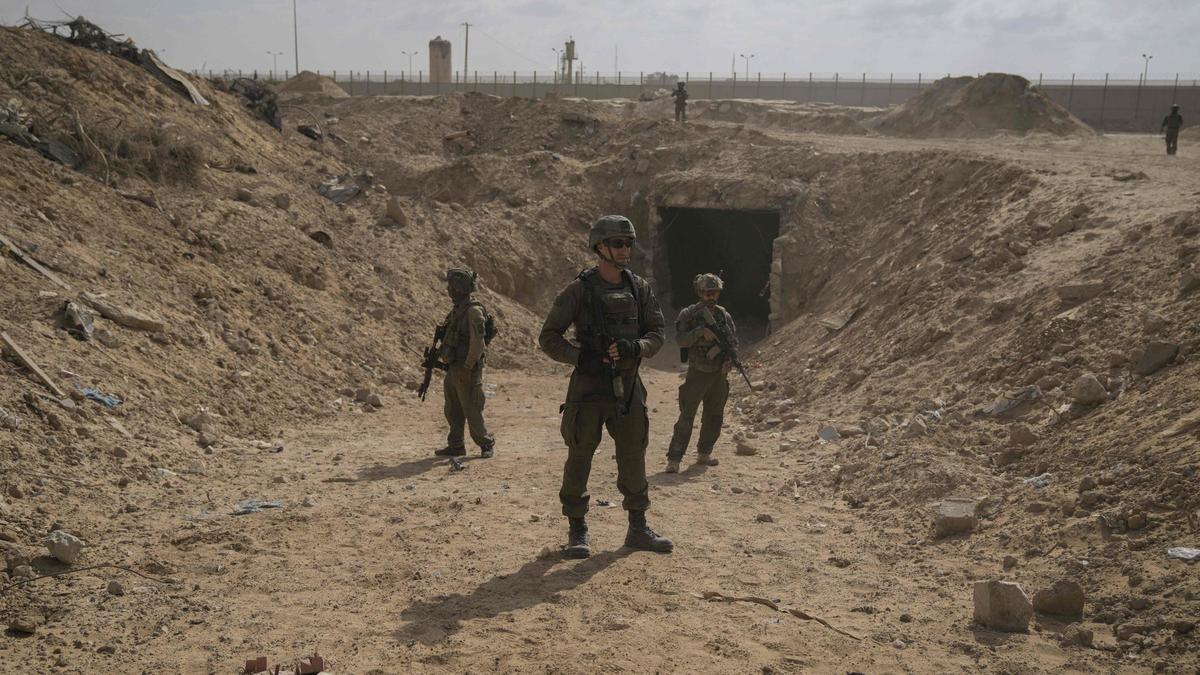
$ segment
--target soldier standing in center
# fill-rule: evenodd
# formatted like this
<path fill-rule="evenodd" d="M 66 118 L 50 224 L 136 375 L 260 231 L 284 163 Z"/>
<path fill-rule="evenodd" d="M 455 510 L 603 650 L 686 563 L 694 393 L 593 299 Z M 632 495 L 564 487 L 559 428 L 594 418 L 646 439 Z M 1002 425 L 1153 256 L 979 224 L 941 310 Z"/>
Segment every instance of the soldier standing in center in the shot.
<path fill-rule="evenodd" d="M 447 446 L 434 452 L 436 456 L 456 457 L 465 456 L 464 430 L 468 427 L 473 441 L 481 448 L 481 458 L 493 457 L 495 442 L 494 438 L 488 431 L 483 416 L 485 401 L 482 379 L 487 345 L 487 318 L 482 305 L 475 297 L 479 277 L 469 269 L 448 269 L 446 276 L 447 292 L 454 304 L 444 323 L 445 333 L 439 356 L 447 370 L 444 382 L 444 413 L 449 426 Z"/>
<path fill-rule="evenodd" d="M 687 118 L 686 106 L 689 95 L 687 91 L 685 82 L 679 81 L 677 84 L 677 89 L 670 93 L 674 99 L 675 111 L 675 118 L 677 122 L 686 122 Z"/>
<path fill-rule="evenodd" d="M 647 394 L 638 372 L 641 359 L 654 357 L 665 341 L 664 316 L 648 282 L 628 270 L 636 234 L 633 224 L 623 216 L 612 215 L 599 218 L 591 227 L 588 245 L 599 258 L 597 266 L 585 271 L 560 292 L 538 336 L 541 349 L 554 360 L 574 366 L 562 412 L 561 431 L 568 450 L 560 493 L 563 514 L 569 519 L 568 544 L 564 552 L 568 557 L 587 558 L 591 552 L 585 518 L 589 507 L 588 481 L 594 455 L 606 427 L 615 443 L 618 483 L 629 522 L 625 546 L 667 554 L 673 550 L 672 541 L 656 534 L 646 523 L 645 512 L 650 506 L 645 466 L 649 427 L 646 405 Z M 564 334 L 574 324 L 576 341 L 569 341 Z"/>
<path fill-rule="evenodd" d="M 736 329 L 732 317 L 725 308 L 717 304 L 723 287 L 723 281 L 718 275 L 709 273 L 696 276 L 693 286 L 701 302 L 681 309 L 676 322 L 676 339 L 681 349 L 686 349 L 688 368 L 684 382 L 679 388 L 680 415 L 674 427 L 672 438 L 668 448 L 666 473 L 677 473 L 691 437 L 697 411 L 703 404 L 703 411 L 697 449 L 697 465 L 718 466 L 718 460 L 712 457 L 712 451 L 721 433 L 724 411 L 729 393 L 728 374 L 732 365 L 730 356 L 721 351 L 716 332 L 719 324 L 729 337 L 733 348 L 737 349 Z"/>

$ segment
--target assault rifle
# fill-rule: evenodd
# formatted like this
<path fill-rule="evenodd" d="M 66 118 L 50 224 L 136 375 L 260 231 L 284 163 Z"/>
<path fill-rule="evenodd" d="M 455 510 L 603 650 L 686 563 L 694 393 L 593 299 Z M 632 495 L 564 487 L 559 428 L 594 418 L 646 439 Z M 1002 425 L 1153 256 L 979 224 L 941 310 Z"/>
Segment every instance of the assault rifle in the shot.
<path fill-rule="evenodd" d="M 595 343 L 594 349 L 601 355 L 605 373 L 612 384 L 612 392 L 618 403 L 614 415 L 615 421 L 619 423 L 626 412 L 626 400 L 624 383 L 616 364 L 608 356 L 609 347 L 615 342 L 609 332 L 602 302 L 600 298 L 599 288 L 596 284 L 592 289 L 591 305 L 593 309 L 593 332 Z"/>
<path fill-rule="evenodd" d="M 423 381 L 417 392 L 420 400 L 424 402 L 431 380 L 433 369 L 448 370 L 448 366 L 440 361 L 439 356 L 441 344 L 445 336 L 447 326 L 444 322 L 435 328 L 432 345 L 424 349 L 421 365 L 424 369 Z"/>
<path fill-rule="evenodd" d="M 752 390 L 753 388 L 744 365 L 738 355 L 733 343 L 732 337 L 729 332 L 728 324 L 723 321 L 718 322 L 709 307 L 705 306 L 701 308 L 700 316 L 703 322 L 717 337 L 717 348 L 728 357 L 729 361 L 738 371 Z M 709 354 L 710 358 L 715 355 Z"/>

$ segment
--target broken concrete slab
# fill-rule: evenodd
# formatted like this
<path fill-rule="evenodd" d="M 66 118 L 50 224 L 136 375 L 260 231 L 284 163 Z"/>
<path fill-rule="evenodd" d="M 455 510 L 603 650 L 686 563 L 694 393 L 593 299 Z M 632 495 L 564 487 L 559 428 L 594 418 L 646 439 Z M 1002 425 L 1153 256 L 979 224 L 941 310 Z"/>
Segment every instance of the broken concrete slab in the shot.
<path fill-rule="evenodd" d="M 1033 607 L 1029 598 L 1019 584 L 1014 582 L 994 580 L 975 583 L 973 591 L 974 611 L 974 621 L 981 625 L 1007 632 L 1027 632 L 1029 622 L 1033 615 Z"/>
<path fill-rule="evenodd" d="M 976 500 L 964 498 L 947 498 L 938 504 L 934 519 L 935 536 L 940 538 L 971 531 L 977 526 L 978 520 L 976 514 L 978 504 Z"/>

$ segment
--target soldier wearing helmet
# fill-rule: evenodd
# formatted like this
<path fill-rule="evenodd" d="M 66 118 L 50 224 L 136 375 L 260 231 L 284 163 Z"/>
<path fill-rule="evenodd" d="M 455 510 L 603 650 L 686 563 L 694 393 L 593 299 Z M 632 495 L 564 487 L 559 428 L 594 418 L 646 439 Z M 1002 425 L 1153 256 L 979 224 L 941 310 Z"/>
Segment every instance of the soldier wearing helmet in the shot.
<path fill-rule="evenodd" d="M 686 83 L 680 80 L 677 84 L 677 89 L 670 93 L 675 100 L 674 102 L 675 110 L 675 118 L 677 122 L 686 122 L 687 117 L 686 108 L 689 95 L 686 89 Z"/>
<path fill-rule="evenodd" d="M 650 504 L 645 466 L 649 424 L 646 407 L 647 394 L 638 372 L 642 358 L 652 358 L 662 347 L 665 337 L 663 315 L 649 283 L 628 269 L 636 236 L 633 224 L 624 216 L 612 215 L 596 219 L 589 233 L 589 246 L 598 258 L 598 265 L 583 272 L 560 292 L 538 336 L 541 349 L 554 360 L 574 366 L 568 386 L 560 427 L 568 452 L 559 496 L 563 513 L 569 520 L 567 557 L 586 558 L 591 552 L 585 518 L 589 507 L 588 481 L 594 455 L 606 428 L 615 442 L 618 483 L 629 522 L 625 545 L 636 549 L 667 553 L 674 549 L 671 541 L 650 530 L 644 515 Z M 575 340 L 568 340 L 565 333 L 573 325 Z"/>
<path fill-rule="evenodd" d="M 1180 113 L 1180 105 L 1174 104 L 1170 107 L 1170 112 L 1164 119 L 1159 132 L 1164 134 L 1167 148 L 1167 155 L 1176 155 L 1178 147 L 1178 140 L 1183 123 L 1183 119 Z"/>
<path fill-rule="evenodd" d="M 733 349 L 737 348 L 736 328 L 729 312 L 718 303 L 725 282 L 716 274 L 707 273 L 695 276 L 694 287 L 700 301 L 680 311 L 676 323 L 676 340 L 681 349 L 681 355 L 688 366 L 685 380 L 679 387 L 679 405 L 680 411 L 667 452 L 667 473 L 677 473 L 690 441 L 697 412 L 703 406 L 697 449 L 697 465 L 716 466 L 720 462 L 711 455 L 721 432 L 724 411 L 729 393 L 728 374 L 731 368 L 730 356 L 719 349 L 717 331 L 719 325 L 731 339 Z"/>
<path fill-rule="evenodd" d="M 454 304 L 443 324 L 445 333 L 439 354 L 440 360 L 448 366 L 444 382 L 444 413 L 450 428 L 447 439 L 447 446 L 434 453 L 439 456 L 457 457 L 465 455 L 464 427 L 469 427 L 471 438 L 481 448 L 481 458 L 491 458 L 494 452 L 494 437 L 488 432 L 483 416 L 485 401 L 482 379 L 488 335 L 488 319 L 484 307 L 473 295 L 478 287 L 478 275 L 469 269 L 449 269 L 446 274 L 447 292 Z"/>

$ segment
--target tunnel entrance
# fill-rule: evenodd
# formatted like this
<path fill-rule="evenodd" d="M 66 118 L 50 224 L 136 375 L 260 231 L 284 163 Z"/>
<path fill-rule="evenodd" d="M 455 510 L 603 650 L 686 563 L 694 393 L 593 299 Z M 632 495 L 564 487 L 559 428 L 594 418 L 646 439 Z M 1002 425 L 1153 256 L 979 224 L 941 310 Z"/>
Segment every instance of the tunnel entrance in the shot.
<path fill-rule="evenodd" d="M 659 207 L 658 250 L 664 254 L 667 274 L 659 277 L 660 294 L 667 296 L 667 304 L 678 310 L 697 301 L 692 285 L 694 276 L 701 273 L 722 271 L 725 284 L 720 303 L 733 315 L 744 343 L 763 338 L 767 334 L 771 310 L 769 288 L 774 240 L 779 236 L 780 213 L 774 210 L 728 210 L 707 208 Z"/>

